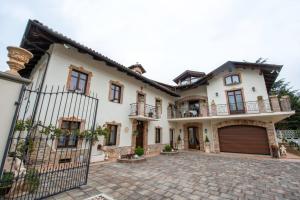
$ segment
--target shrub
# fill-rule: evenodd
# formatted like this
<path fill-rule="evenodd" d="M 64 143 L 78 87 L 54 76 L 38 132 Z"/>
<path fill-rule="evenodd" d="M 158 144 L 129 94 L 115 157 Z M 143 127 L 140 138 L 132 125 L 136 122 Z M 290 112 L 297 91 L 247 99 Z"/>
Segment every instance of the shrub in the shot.
<path fill-rule="evenodd" d="M 207 138 L 207 134 L 205 138 L 205 143 L 209 143 L 210 142 L 208 136 Z"/>
<path fill-rule="evenodd" d="M 29 192 L 32 193 L 38 189 L 40 183 L 39 172 L 35 169 L 29 169 L 26 174 L 25 177 L 25 184 L 27 185 L 28 189 Z"/>
<path fill-rule="evenodd" d="M 14 176 L 13 172 L 4 172 L 0 181 L 0 186 L 1 188 L 6 187 L 12 185 Z"/>
<path fill-rule="evenodd" d="M 144 149 L 141 147 L 137 147 L 135 150 L 135 154 L 139 156 L 145 155 L 144 154 Z"/>
<path fill-rule="evenodd" d="M 171 152 L 172 151 L 172 147 L 168 144 L 169 145 L 165 145 L 164 150 L 164 152 Z"/>
<path fill-rule="evenodd" d="M 0 181 L 0 196 L 3 196 L 8 193 L 11 187 L 12 187 L 14 176 L 13 172 L 4 172 Z"/>

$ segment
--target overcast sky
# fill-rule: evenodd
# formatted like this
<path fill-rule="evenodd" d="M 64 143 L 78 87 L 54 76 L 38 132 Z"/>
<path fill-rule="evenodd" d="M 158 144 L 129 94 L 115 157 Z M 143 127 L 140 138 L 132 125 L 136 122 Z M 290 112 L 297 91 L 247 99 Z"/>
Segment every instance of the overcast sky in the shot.
<path fill-rule="evenodd" d="M 172 79 L 187 69 L 202 71 L 207 73 L 229 60 L 244 61 L 255 61 L 258 57 L 268 58 L 268 63 L 283 64 L 284 67 L 280 74 L 280 78 L 284 78 L 292 83 L 295 89 L 300 89 L 300 0 L 254 0 L 248 1 L 244 0 L 198 0 L 194 1 L 190 0 L 162 0 L 158 1 L 134 0 L 121 1 L 84 0 L 80 1 L 66 0 L 37 1 L 29 0 L 2 0 L 0 8 L 0 70 L 7 70 L 6 45 L 19 45 L 28 19 L 36 19 L 56 30 L 122 64 L 128 66 L 137 62 L 141 63 L 147 71 L 146 76 L 153 79 L 167 83 L 172 83 Z"/>

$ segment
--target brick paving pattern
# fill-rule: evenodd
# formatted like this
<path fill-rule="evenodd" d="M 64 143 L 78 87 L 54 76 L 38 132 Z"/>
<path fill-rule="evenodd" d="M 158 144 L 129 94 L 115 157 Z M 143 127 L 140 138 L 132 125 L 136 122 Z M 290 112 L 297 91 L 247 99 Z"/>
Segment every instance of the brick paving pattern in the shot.
<path fill-rule="evenodd" d="M 149 158 L 146 162 L 134 164 L 112 163 L 93 165 L 90 170 L 88 184 L 79 188 L 54 196 L 49 199 L 83 199 L 103 193 L 115 199 L 145 200 L 150 199 L 156 200 L 165 199 L 171 199 L 175 200 L 188 199 L 194 200 L 201 199 L 217 200 L 218 199 L 262 199 L 266 200 L 295 199 L 300 199 L 300 163 L 281 160 L 265 159 L 263 157 L 258 159 L 250 156 L 229 156 L 222 154 L 207 154 L 196 152 L 182 152 L 174 156 L 160 156 Z"/>

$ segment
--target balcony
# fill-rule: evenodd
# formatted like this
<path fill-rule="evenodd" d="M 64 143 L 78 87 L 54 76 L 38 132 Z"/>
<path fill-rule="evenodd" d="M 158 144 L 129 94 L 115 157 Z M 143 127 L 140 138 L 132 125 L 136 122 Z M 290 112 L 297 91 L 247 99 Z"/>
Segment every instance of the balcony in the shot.
<path fill-rule="evenodd" d="M 142 103 L 134 103 L 130 104 L 130 112 L 129 117 L 130 119 L 134 119 L 142 121 L 156 121 L 158 120 L 160 116 L 158 112 L 158 109 L 154 106 Z"/>
<path fill-rule="evenodd" d="M 252 116 L 259 114 L 265 114 L 265 115 L 277 113 L 291 112 L 292 113 L 290 103 L 289 98 L 285 96 L 279 99 L 275 96 L 270 96 L 270 98 L 266 100 L 260 99 L 256 101 L 241 102 L 233 104 L 215 104 L 213 100 L 209 106 L 207 103 L 201 103 L 200 107 L 196 107 L 192 108 L 187 106 L 180 107 L 168 107 L 168 119 L 172 121 L 172 119 L 182 119 L 187 118 L 185 119 L 202 118 L 218 118 L 218 116 L 221 118 L 225 116 L 230 116 L 238 117 L 242 115 L 248 116 L 252 114 Z"/>

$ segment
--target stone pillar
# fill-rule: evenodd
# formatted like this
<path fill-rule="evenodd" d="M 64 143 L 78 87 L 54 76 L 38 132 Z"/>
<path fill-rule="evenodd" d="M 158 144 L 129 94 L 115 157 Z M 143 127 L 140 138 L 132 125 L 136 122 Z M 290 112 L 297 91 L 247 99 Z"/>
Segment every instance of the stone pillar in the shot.
<path fill-rule="evenodd" d="M 279 102 L 277 95 L 271 95 L 273 96 L 269 96 L 272 108 L 272 111 L 275 112 L 280 112 L 281 110 Z"/>
<path fill-rule="evenodd" d="M 0 99 L 0 112 L 1 110 L 0 119 L 0 138 L 1 136 L 0 145 L 0 160 L 1 166 L 0 173 L 2 173 L 4 163 L 2 159 L 4 155 L 8 153 L 6 151 L 8 147 L 8 139 L 10 132 L 11 126 L 14 121 L 14 116 L 16 109 L 17 103 L 19 99 L 20 93 L 23 85 L 28 85 L 31 81 L 27 79 L 21 77 L 18 71 L 25 68 L 25 64 L 32 58 L 32 54 L 28 51 L 24 49 L 17 47 L 7 47 L 8 51 L 8 57 L 10 59 L 6 62 L 9 66 L 10 70 L 6 72 L 0 72 L 0 93 L 3 95 Z"/>
<path fill-rule="evenodd" d="M 201 113 L 201 114 L 203 117 L 207 117 L 208 115 L 208 106 L 206 102 L 203 102 L 201 106 L 200 105 Z"/>
<path fill-rule="evenodd" d="M 218 129 L 216 125 L 214 124 L 213 123 L 212 129 L 212 133 L 213 145 L 213 149 L 214 153 L 219 153 L 220 151 L 219 141 L 218 134 Z"/>
<path fill-rule="evenodd" d="M 290 97 L 287 95 L 283 96 L 280 98 L 280 103 L 282 111 L 291 111 Z"/>
<path fill-rule="evenodd" d="M 215 100 L 212 100 L 211 107 L 211 116 L 216 116 L 217 114 L 217 107 L 214 101 Z"/>
<path fill-rule="evenodd" d="M 262 96 L 257 96 L 257 100 L 259 112 L 262 113 L 266 112 L 266 110 L 263 98 Z"/>

